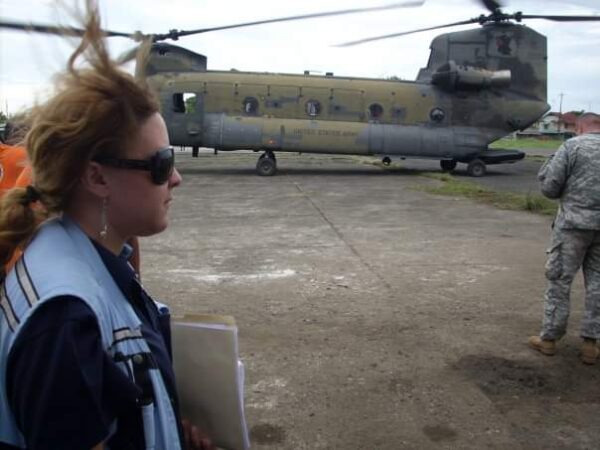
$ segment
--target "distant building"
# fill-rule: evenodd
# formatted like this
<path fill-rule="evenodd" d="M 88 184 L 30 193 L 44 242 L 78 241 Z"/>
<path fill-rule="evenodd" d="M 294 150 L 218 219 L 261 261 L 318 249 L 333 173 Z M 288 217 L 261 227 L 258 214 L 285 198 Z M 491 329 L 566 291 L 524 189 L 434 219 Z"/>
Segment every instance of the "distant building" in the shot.
<path fill-rule="evenodd" d="M 528 136 L 559 136 L 561 132 L 561 127 L 560 114 L 557 112 L 549 112 L 525 130 L 517 132 L 517 136 L 527 137 Z"/>
<path fill-rule="evenodd" d="M 541 134 L 556 134 L 561 132 L 560 118 L 560 114 L 555 112 L 550 112 L 536 122 L 538 131 Z"/>
<path fill-rule="evenodd" d="M 557 138 L 561 137 L 568 138 L 574 136 L 576 132 L 576 126 L 578 118 L 583 112 L 572 111 L 562 114 L 555 112 L 550 112 L 541 118 L 528 128 L 520 132 L 516 132 L 518 137 L 537 136 L 542 137 Z"/>
<path fill-rule="evenodd" d="M 581 112 L 568 112 L 563 114 L 561 118 L 562 127 L 562 131 L 564 134 L 575 135 L 576 131 L 576 126 L 578 118 L 581 114 Z"/>

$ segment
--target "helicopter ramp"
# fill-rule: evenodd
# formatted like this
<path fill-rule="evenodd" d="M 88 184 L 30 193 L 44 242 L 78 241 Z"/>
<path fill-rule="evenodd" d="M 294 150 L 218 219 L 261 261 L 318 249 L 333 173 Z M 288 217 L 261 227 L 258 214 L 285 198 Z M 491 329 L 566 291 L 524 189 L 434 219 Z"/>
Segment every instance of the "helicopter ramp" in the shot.
<path fill-rule="evenodd" d="M 509 149 L 487 149 L 477 155 L 477 158 L 481 159 L 484 163 L 489 165 L 496 164 L 514 163 L 515 162 L 521 160 L 525 157 L 525 153 L 521 151 Z"/>

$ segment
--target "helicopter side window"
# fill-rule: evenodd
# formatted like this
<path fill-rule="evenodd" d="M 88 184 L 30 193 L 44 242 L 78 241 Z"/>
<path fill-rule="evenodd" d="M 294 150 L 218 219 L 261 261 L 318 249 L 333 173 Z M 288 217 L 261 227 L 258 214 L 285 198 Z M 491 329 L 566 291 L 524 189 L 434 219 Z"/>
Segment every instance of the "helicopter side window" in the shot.
<path fill-rule="evenodd" d="M 377 120 L 383 116 L 384 109 L 381 105 L 377 103 L 374 103 L 369 106 L 369 112 L 371 119 Z"/>
<path fill-rule="evenodd" d="M 180 113 L 191 114 L 196 111 L 196 102 L 197 98 L 195 93 L 174 93 L 173 96 L 173 112 Z"/>
<path fill-rule="evenodd" d="M 256 115 L 258 112 L 259 107 L 259 103 L 257 99 L 254 97 L 246 97 L 243 102 L 243 112 L 247 115 Z"/>
<path fill-rule="evenodd" d="M 442 122 L 443 121 L 445 117 L 445 113 L 443 109 L 436 107 L 430 111 L 430 117 L 431 121 L 438 123 Z"/>
<path fill-rule="evenodd" d="M 321 110 L 321 105 L 319 101 L 311 99 L 306 102 L 305 106 L 305 110 L 308 115 L 312 117 L 315 117 L 320 114 Z"/>

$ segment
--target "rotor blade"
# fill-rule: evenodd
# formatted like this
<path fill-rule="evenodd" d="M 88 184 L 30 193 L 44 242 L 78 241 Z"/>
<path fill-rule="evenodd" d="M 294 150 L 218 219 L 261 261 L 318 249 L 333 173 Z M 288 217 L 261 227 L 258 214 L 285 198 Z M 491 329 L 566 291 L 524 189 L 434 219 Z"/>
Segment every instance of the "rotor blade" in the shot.
<path fill-rule="evenodd" d="M 0 20 L 0 28 L 24 31 L 29 31 L 66 36 L 83 36 L 86 31 L 78 28 L 43 25 L 30 23 L 12 22 L 4 21 Z M 123 37 L 134 38 L 135 34 L 117 32 L 108 30 L 102 30 L 105 35 L 109 37 Z"/>
<path fill-rule="evenodd" d="M 479 23 L 480 19 L 478 18 L 474 18 L 463 21 L 442 25 L 414 30 L 403 32 L 384 35 L 352 41 L 340 44 L 335 45 L 335 47 L 345 47 L 357 45 L 369 42 L 391 38 L 410 34 L 433 30 L 450 27 L 475 23 Z"/>
<path fill-rule="evenodd" d="M 267 24 L 274 23 L 300 20 L 342 15 L 386 10 L 398 8 L 413 7 L 422 6 L 425 0 L 408 0 L 403 2 L 380 6 L 376 7 L 358 8 L 318 13 L 307 14 L 287 17 L 263 20 L 223 26 L 191 30 L 172 30 L 168 33 L 164 34 L 157 34 L 153 36 L 155 41 L 168 39 L 172 39 L 176 40 L 180 37 L 216 31 Z"/>
<path fill-rule="evenodd" d="M 531 15 L 523 14 L 519 16 L 522 19 L 542 19 L 562 22 L 579 21 L 600 21 L 600 15 L 596 16 L 573 16 L 551 15 Z"/>

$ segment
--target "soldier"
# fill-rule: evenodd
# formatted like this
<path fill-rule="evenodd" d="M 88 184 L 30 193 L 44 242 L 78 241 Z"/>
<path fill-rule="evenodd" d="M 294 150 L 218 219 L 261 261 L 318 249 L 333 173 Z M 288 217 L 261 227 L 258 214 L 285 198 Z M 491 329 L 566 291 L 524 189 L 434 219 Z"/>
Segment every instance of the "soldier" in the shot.
<path fill-rule="evenodd" d="M 569 315 L 570 289 L 576 273 L 582 266 L 585 286 L 585 310 L 581 327 L 583 342 L 581 349 L 581 361 L 587 364 L 595 364 L 600 352 L 595 341 L 600 337 L 600 115 L 587 113 L 580 117 L 577 123 L 577 136 L 563 143 L 554 156 L 543 165 L 538 174 L 542 192 L 547 198 L 559 199 L 559 207 L 553 226 L 551 245 L 547 252 L 546 275 L 548 283 L 545 295 L 544 318 L 540 335 L 529 337 L 529 346 L 545 355 L 553 355 L 556 351 L 556 341 L 565 334 Z"/>

